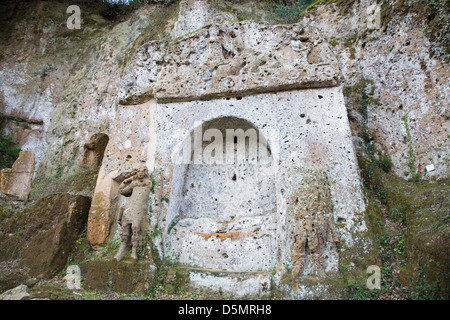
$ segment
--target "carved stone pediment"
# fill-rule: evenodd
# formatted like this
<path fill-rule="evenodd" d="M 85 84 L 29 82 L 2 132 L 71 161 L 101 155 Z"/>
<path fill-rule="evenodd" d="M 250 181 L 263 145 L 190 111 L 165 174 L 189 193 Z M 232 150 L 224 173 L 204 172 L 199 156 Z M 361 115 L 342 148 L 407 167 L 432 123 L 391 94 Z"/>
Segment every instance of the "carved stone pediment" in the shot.
<path fill-rule="evenodd" d="M 219 97 L 238 96 L 295 89 L 333 87 L 340 84 L 340 70 L 338 62 L 329 45 L 314 31 L 297 24 L 287 25 L 267 26 L 247 21 L 227 24 L 210 25 L 170 43 L 158 41 L 150 42 L 140 47 L 127 68 L 119 95 L 121 104 L 139 104 L 154 96 L 160 102 L 187 101 Z"/>

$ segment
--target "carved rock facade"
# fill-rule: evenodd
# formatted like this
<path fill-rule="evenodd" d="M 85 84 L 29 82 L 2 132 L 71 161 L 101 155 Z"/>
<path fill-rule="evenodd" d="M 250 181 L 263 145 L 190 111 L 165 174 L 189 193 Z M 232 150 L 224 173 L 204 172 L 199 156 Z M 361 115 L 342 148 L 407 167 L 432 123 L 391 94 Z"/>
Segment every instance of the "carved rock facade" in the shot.
<path fill-rule="evenodd" d="M 327 87 L 338 86 L 340 78 L 340 71 L 337 59 L 332 52 L 329 45 L 313 31 L 299 25 L 279 26 L 266 26 L 251 22 L 239 22 L 228 24 L 212 25 L 205 27 L 199 31 L 168 44 L 160 41 L 151 42 L 139 49 L 129 68 L 128 74 L 124 77 L 119 97 L 122 104 L 135 104 L 146 101 L 150 97 L 154 97 L 160 102 L 184 101 L 225 97 L 229 96 L 281 91 L 282 90 Z"/>
<path fill-rule="evenodd" d="M 223 287 L 237 295 L 266 292 L 273 281 L 278 282 L 286 267 L 293 269 L 299 277 L 323 276 L 338 269 L 337 241 L 350 247 L 359 241 L 357 234 L 367 229 L 359 213 L 366 209 L 342 91 L 339 64 L 330 47 L 316 32 L 300 25 L 266 26 L 251 22 L 209 24 L 172 42 L 153 41 L 141 46 L 128 64 L 121 82 L 118 112 L 126 117 L 117 118 L 117 126 L 106 149 L 95 192 L 88 225 L 88 239 L 93 244 L 103 244 L 109 238 L 118 236 L 115 219 L 128 200 L 119 194 L 120 172 L 130 171 L 133 161 L 144 162 L 157 183 L 150 197 L 149 228 L 155 246 L 162 258 L 179 264 L 191 271 L 191 285 L 198 287 L 214 288 L 214 270 L 222 270 L 227 276 L 222 276 Z M 205 153 L 213 151 L 215 159 L 226 158 L 227 134 L 230 129 L 236 135 L 241 129 L 244 134 L 255 135 L 259 153 L 255 163 L 246 141 L 243 161 L 223 164 L 205 162 Z M 239 138 L 231 137 L 231 144 L 238 148 Z M 209 274 L 199 281 L 198 274 Z M 248 289 L 243 283 L 252 283 Z M 152 230 L 162 230 L 157 235 Z"/>

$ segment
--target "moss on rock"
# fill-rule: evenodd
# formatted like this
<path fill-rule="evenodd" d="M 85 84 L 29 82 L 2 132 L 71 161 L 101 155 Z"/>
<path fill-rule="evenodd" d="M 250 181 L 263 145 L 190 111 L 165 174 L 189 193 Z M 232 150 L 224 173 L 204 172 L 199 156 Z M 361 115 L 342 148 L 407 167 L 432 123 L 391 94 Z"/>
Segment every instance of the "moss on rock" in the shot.
<path fill-rule="evenodd" d="M 28 267 L 30 276 L 50 277 L 63 269 L 79 235 L 85 229 L 91 199 L 83 196 L 76 196 L 64 193 L 47 196 L 41 199 L 31 207 L 17 213 L 10 212 L 2 214 L 1 227 L 4 231 L 0 235 L 0 261 L 7 261 L 19 259 L 21 266 Z"/>
<path fill-rule="evenodd" d="M 450 188 L 448 179 L 435 182 L 421 181 L 408 181 L 401 178 L 392 173 L 386 173 L 380 167 L 360 158 L 359 164 L 363 174 L 368 195 L 368 205 L 366 216 L 368 221 L 369 233 L 376 243 L 381 259 L 381 266 L 385 272 L 383 283 L 390 288 L 383 289 L 387 291 L 394 285 L 400 291 L 399 296 L 409 299 L 448 299 L 450 293 L 448 272 L 450 268 L 449 260 L 450 252 L 449 236 Z"/>
<path fill-rule="evenodd" d="M 87 271 L 85 276 L 84 287 L 88 290 L 95 290 L 107 292 L 136 293 L 148 294 L 153 287 L 155 282 L 155 276 L 156 272 L 151 267 L 151 263 L 142 261 L 135 262 L 126 259 L 118 263 L 116 260 L 95 260 L 87 262 Z"/>

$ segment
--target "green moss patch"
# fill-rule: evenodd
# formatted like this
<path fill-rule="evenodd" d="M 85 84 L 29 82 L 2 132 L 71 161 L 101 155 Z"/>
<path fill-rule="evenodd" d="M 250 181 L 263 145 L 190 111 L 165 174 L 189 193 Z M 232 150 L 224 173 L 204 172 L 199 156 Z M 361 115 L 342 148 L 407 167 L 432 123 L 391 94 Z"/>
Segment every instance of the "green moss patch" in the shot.
<path fill-rule="evenodd" d="M 31 207 L 18 212 L 2 212 L 0 224 L 2 231 L 0 235 L 0 261 L 8 261 L 19 260 L 21 266 L 28 268 L 31 276 L 49 277 L 61 271 L 66 265 L 68 257 L 73 250 L 77 239 L 86 226 L 91 199 L 83 196 L 74 196 L 65 193 L 46 196 Z"/>
<path fill-rule="evenodd" d="M 369 161 L 359 159 L 369 199 L 369 203 L 366 214 L 370 235 L 377 245 L 381 260 L 380 266 L 383 272 L 381 296 L 389 297 L 394 291 L 397 298 L 412 299 L 448 299 L 450 293 L 448 271 L 450 267 L 448 258 L 450 254 L 450 231 L 449 222 L 450 204 L 449 200 L 450 192 L 449 179 L 435 182 L 416 180 L 407 181 L 391 173 L 387 173 L 377 166 L 373 167 Z"/>
<path fill-rule="evenodd" d="M 99 167 L 94 167 L 86 169 L 79 167 L 74 173 L 67 177 L 63 177 L 63 167 L 61 166 L 56 169 L 54 176 L 41 176 L 34 179 L 32 183 L 32 190 L 30 194 L 30 200 L 32 201 L 37 200 L 44 196 L 51 194 L 63 192 L 92 196 L 95 186 L 99 170 Z"/>
<path fill-rule="evenodd" d="M 11 140 L 9 136 L 5 135 L 4 134 L 3 130 L 0 130 L 0 170 L 6 168 L 11 168 L 15 161 L 18 157 L 20 152 L 20 148 Z M 0 123 L 1 125 L 1 120 Z"/>
<path fill-rule="evenodd" d="M 137 293 L 145 294 L 150 292 L 155 282 L 155 272 L 150 267 L 150 263 L 140 261 L 138 262 L 126 260 L 119 262 L 113 259 L 114 260 L 95 260 L 87 262 L 87 270 L 84 283 L 85 290 L 96 290 L 106 292 Z"/>

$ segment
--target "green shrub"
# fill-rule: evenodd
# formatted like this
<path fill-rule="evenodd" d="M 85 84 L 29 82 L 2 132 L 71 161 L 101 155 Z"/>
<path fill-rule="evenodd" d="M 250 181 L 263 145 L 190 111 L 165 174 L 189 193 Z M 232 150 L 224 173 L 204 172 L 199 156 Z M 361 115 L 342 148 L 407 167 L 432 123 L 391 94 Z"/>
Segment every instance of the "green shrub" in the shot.
<path fill-rule="evenodd" d="M 379 151 L 378 154 L 379 157 L 377 161 L 377 165 L 385 172 L 387 173 L 391 171 L 393 164 L 391 159 L 387 153 Z"/>
<path fill-rule="evenodd" d="M 10 138 L 10 137 L 6 135 L 7 136 L 4 135 L 3 130 L 0 130 L 0 170 L 6 168 L 10 168 L 18 157 L 21 150 L 20 149 Z"/>
<path fill-rule="evenodd" d="M 316 2 L 316 0 L 299 0 L 293 3 L 295 1 L 283 0 L 273 0 L 272 11 L 275 16 L 280 19 L 285 23 L 292 23 L 296 22 L 301 14 L 312 4 Z"/>
<path fill-rule="evenodd" d="M 168 1 L 136 0 L 119 0 L 113 1 L 109 0 L 95 0 L 94 3 L 99 7 L 100 13 L 102 16 L 110 20 L 114 20 L 129 14 L 143 5 L 150 3 L 163 3 L 167 5 L 173 1 L 167 0 Z"/>

